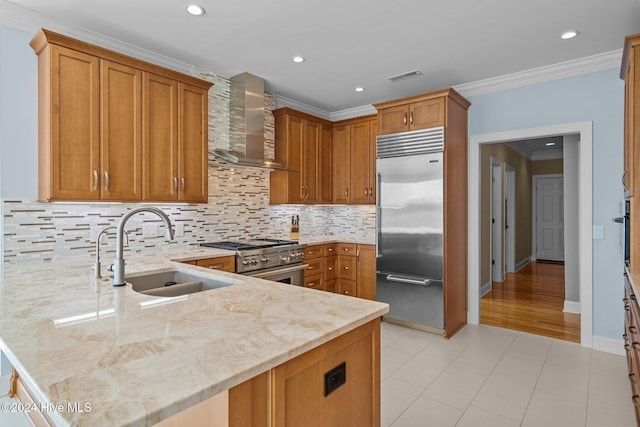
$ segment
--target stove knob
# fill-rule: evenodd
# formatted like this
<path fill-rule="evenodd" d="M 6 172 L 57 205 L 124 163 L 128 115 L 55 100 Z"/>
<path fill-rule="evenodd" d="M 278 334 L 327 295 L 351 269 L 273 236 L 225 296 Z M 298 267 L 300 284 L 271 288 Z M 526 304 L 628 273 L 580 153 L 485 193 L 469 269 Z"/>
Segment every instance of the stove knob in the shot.
<path fill-rule="evenodd" d="M 261 262 L 265 264 L 269 263 L 270 259 L 265 257 L 266 258 L 262 258 L 261 261 Z"/>
<path fill-rule="evenodd" d="M 252 266 L 253 265 L 257 265 L 259 261 L 254 259 L 254 260 L 251 261 Z"/>
<path fill-rule="evenodd" d="M 290 257 L 288 256 L 283 256 L 281 259 L 281 263 L 284 264 L 286 264 L 290 262 Z"/>
<path fill-rule="evenodd" d="M 249 264 L 249 262 L 247 261 L 242 261 L 242 265 L 244 266 L 248 266 Z"/>

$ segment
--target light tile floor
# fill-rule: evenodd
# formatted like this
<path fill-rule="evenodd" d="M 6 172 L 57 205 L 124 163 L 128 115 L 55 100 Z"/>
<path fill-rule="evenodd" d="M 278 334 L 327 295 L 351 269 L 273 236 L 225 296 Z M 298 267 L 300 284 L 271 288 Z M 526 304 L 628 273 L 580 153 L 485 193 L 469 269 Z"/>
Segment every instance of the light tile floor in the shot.
<path fill-rule="evenodd" d="M 556 427 L 632 427 L 636 425 L 630 394 L 625 357 L 587 349 L 573 343 L 485 325 L 468 325 L 451 339 L 447 341 L 438 336 L 390 324 L 383 322 L 381 333 L 381 380 L 382 427 L 448 427 L 510 427 L 515 426 Z M 0 412 L 0 427 L 25 427 L 31 425 L 23 414 Z M 0 403 L 10 402 L 7 396 L 0 397 Z"/>
<path fill-rule="evenodd" d="M 438 336 L 383 322 L 381 333 L 381 385 L 382 427 L 405 427 L 484 427 L 518 426 L 563 427 L 575 426 L 590 427 L 631 427 L 636 426 L 625 357 L 583 348 L 578 344 L 485 325 L 468 325 L 448 341 Z"/>

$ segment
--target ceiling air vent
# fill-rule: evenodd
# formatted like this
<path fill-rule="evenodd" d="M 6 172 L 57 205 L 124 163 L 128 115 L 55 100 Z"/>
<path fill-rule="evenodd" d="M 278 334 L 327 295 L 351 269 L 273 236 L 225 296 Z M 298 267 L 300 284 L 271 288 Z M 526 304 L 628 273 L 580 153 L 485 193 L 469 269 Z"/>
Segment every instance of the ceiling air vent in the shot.
<path fill-rule="evenodd" d="M 421 71 L 417 70 L 414 70 L 388 77 L 387 79 L 392 82 L 398 82 L 407 79 L 417 77 L 424 74 Z"/>

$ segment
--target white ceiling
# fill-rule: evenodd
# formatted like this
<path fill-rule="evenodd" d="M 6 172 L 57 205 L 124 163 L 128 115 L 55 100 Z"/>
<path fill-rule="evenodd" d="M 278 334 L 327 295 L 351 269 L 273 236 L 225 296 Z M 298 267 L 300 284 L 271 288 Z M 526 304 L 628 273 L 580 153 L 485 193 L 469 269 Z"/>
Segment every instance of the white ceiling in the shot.
<path fill-rule="evenodd" d="M 377 2 L 366 0 L 193 0 L 207 9 L 203 17 L 192 17 L 185 13 L 186 0 L 0 0 L 0 10 L 10 6 L 12 12 L 35 14 L 44 24 L 100 34 L 227 77 L 246 71 L 264 77 L 268 91 L 327 112 L 334 112 L 387 100 L 477 81 L 621 49 L 625 35 L 640 33 L 640 2 L 636 0 L 412 0 Z M 397 83 L 387 82 L 387 77 L 416 69 L 424 75 Z M 581 33 L 576 39 L 565 41 L 558 37 L 567 29 L 577 29 Z M 308 60 L 296 65 L 289 59 L 295 55 L 303 55 Z M 356 86 L 366 87 L 363 93 L 353 92 Z"/>

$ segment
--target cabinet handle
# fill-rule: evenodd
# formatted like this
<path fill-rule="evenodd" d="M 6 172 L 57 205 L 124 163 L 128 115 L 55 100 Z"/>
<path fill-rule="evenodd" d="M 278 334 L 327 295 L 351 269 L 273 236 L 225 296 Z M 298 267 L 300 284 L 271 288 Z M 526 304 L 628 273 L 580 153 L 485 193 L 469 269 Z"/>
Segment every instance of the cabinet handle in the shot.
<path fill-rule="evenodd" d="M 334 249 L 332 248 L 328 248 L 328 252 L 333 252 Z"/>
<path fill-rule="evenodd" d="M 328 269 L 329 271 L 333 270 L 333 267 L 328 267 Z"/>
<path fill-rule="evenodd" d="M 346 295 L 349 295 L 350 292 L 347 290 L 346 290 L 342 292 Z"/>
<path fill-rule="evenodd" d="M 183 176 L 181 179 L 181 192 L 184 193 L 185 191 L 185 179 Z"/>
<path fill-rule="evenodd" d="M 624 189 L 627 190 L 628 188 L 628 186 L 626 184 L 626 177 L 628 172 L 629 171 L 625 170 L 622 176 L 622 184 Z"/>
<path fill-rule="evenodd" d="M 413 122 L 413 111 L 411 111 L 410 114 L 410 123 L 412 126 Z"/>
<path fill-rule="evenodd" d="M 224 264 L 218 264 L 214 265 L 208 266 L 209 269 L 216 269 L 224 267 Z"/>
<path fill-rule="evenodd" d="M 104 190 L 107 191 L 109 190 L 109 175 L 107 171 L 105 171 L 104 174 Z"/>
<path fill-rule="evenodd" d="M 365 187 L 364 192 L 364 196 L 367 197 L 368 195 L 368 189 L 369 188 Z"/>
<path fill-rule="evenodd" d="M 356 260 L 359 261 L 360 252 L 360 248 L 358 248 L 356 254 Z"/>
<path fill-rule="evenodd" d="M 177 193 L 178 191 L 178 182 L 177 177 L 174 176 L 173 179 L 173 194 Z"/>
<path fill-rule="evenodd" d="M 349 248 L 343 248 L 343 251 L 348 252 L 349 250 Z"/>
<path fill-rule="evenodd" d="M 348 198 L 349 196 L 349 192 L 348 187 L 345 191 L 345 197 Z"/>
<path fill-rule="evenodd" d="M 99 180 L 99 176 L 97 170 L 94 170 L 93 173 L 93 181 L 94 179 L 93 186 L 93 191 L 97 191 L 98 190 Z"/>
<path fill-rule="evenodd" d="M 350 267 L 346 266 L 342 268 L 345 270 L 349 270 L 349 268 Z"/>
<path fill-rule="evenodd" d="M 640 396 L 636 395 L 635 394 L 632 398 L 634 405 L 640 407 Z"/>
<path fill-rule="evenodd" d="M 372 197 L 373 197 L 373 194 L 372 187 L 369 187 L 369 196 Z"/>
<path fill-rule="evenodd" d="M 403 123 L 406 127 L 407 123 L 407 114 L 405 111 L 403 119 Z"/>

